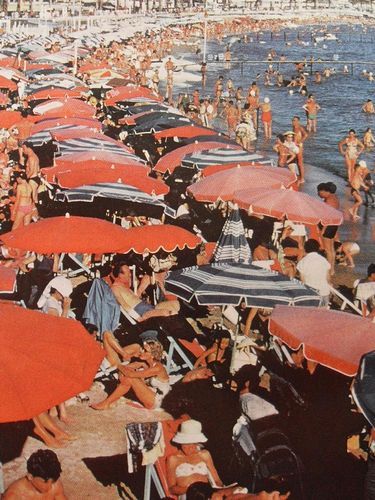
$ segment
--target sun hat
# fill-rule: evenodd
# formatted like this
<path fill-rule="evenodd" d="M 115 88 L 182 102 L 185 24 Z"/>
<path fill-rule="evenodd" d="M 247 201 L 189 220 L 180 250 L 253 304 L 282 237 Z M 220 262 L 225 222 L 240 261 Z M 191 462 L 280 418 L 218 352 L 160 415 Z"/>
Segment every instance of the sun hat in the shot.
<path fill-rule="evenodd" d="M 296 134 L 292 131 L 288 131 L 283 134 L 285 136 L 293 136 Z"/>
<path fill-rule="evenodd" d="M 158 331 L 154 330 L 146 330 L 139 335 L 139 338 L 143 341 L 141 342 L 146 342 L 151 340 L 155 341 L 158 340 Z"/>
<path fill-rule="evenodd" d="M 43 292 L 37 304 L 38 307 L 41 308 L 43 307 L 51 293 L 51 288 L 56 290 L 65 298 L 69 297 L 73 291 L 73 287 L 71 281 L 67 278 L 63 276 L 56 276 L 48 283 Z"/>
<path fill-rule="evenodd" d="M 270 101 L 271 100 L 267 97 L 265 97 L 264 100 L 265 103 L 269 103 Z"/>
<path fill-rule="evenodd" d="M 180 444 L 187 444 L 202 443 L 207 442 L 207 438 L 202 432 L 202 426 L 200 422 L 192 419 L 186 421 L 181 423 L 180 430 L 176 434 L 172 440 L 174 442 Z"/>
<path fill-rule="evenodd" d="M 360 161 L 359 161 L 358 165 L 362 168 L 367 168 L 367 164 L 366 161 L 362 160 Z"/>

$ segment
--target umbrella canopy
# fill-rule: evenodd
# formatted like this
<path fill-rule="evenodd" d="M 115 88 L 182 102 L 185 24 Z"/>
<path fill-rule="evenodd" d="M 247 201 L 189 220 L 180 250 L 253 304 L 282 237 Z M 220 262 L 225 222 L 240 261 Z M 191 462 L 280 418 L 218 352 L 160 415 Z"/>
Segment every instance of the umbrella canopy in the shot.
<path fill-rule="evenodd" d="M 65 125 L 70 126 L 83 126 L 100 131 L 102 129 L 102 125 L 100 121 L 94 118 L 87 118 L 69 117 L 67 118 L 51 118 L 53 119 L 44 118 L 37 123 L 33 125 L 32 134 L 35 134 L 41 131 L 46 130 L 51 130 L 57 127 Z"/>
<path fill-rule="evenodd" d="M 291 348 L 296 350 L 303 346 L 303 351 L 306 358 L 319 363 L 345 375 L 352 376 L 356 374 L 361 356 L 375 347 L 375 325 L 368 319 L 348 313 L 320 308 L 311 308 L 299 307 L 294 309 L 280 306 L 275 309 L 272 314 L 269 327 L 269 332 L 279 338 Z"/>
<path fill-rule="evenodd" d="M 166 112 L 158 111 L 160 112 L 156 112 L 146 113 L 142 116 L 135 120 L 136 124 L 134 128 L 131 129 L 131 132 L 137 134 L 148 134 L 155 133 L 156 131 L 183 126 L 187 126 L 192 124 L 192 121 L 188 118 L 184 116 L 177 114 Z"/>
<path fill-rule="evenodd" d="M 2 346 L 0 356 L 0 371 L 2 382 L 2 403 L 0 407 L 0 422 L 12 422 L 29 419 L 89 388 L 105 353 L 86 331 L 80 322 L 70 319 L 61 318 L 26 309 L 7 303 L 0 303 L 0 341 Z"/>
<path fill-rule="evenodd" d="M 68 172 L 60 172 L 57 177 L 57 181 L 60 187 L 65 188 L 74 188 L 88 184 L 108 183 L 117 184 L 122 184 L 134 187 L 147 194 L 158 196 L 166 195 L 169 191 L 169 187 L 164 182 L 147 176 L 142 174 L 139 176 L 137 170 L 144 170 L 142 166 L 137 169 L 132 167 L 108 168 L 100 168 L 93 169 L 86 168 Z"/>
<path fill-rule="evenodd" d="M 130 98 L 144 97 L 149 98 L 153 100 L 162 101 L 162 98 L 154 93 L 151 89 L 144 87 L 127 86 L 123 87 L 118 87 L 109 91 L 106 95 L 105 104 L 108 106 L 116 104 L 117 102 L 126 101 Z"/>
<path fill-rule="evenodd" d="M 123 245 L 124 234 L 125 230 L 118 226 L 106 221 L 94 218 L 73 216 L 63 216 L 44 219 L 29 225 L 1 235 L 1 239 L 8 247 L 45 254 L 54 253 L 110 253 L 118 251 Z"/>
<path fill-rule="evenodd" d="M 0 293 L 9 294 L 14 292 L 16 287 L 16 280 L 17 272 L 15 269 L 4 267 L 6 266 L 0 266 Z"/>
<path fill-rule="evenodd" d="M 196 142 L 180 147 L 161 157 L 153 169 L 159 172 L 164 173 L 168 171 L 173 174 L 174 169 L 181 164 L 181 162 L 186 155 L 196 152 L 206 150 L 223 148 L 223 144 L 213 139 L 212 141 Z M 233 145 L 230 149 L 238 149 L 242 150 L 241 146 L 237 146 Z"/>
<path fill-rule="evenodd" d="M 259 215 L 265 215 L 281 219 L 285 217 L 294 222 L 306 224 L 316 224 L 320 223 L 325 226 L 328 225 L 340 225 L 343 220 L 342 212 L 305 193 L 287 189 L 274 190 L 266 189 L 245 189 L 235 193 L 234 202 L 238 204 L 240 208 L 248 210 L 252 213 Z"/>
<path fill-rule="evenodd" d="M 116 200 L 129 201 L 135 203 L 150 205 L 164 206 L 163 202 L 156 196 L 149 194 L 138 188 L 131 185 L 115 182 L 117 183 L 100 183 L 88 185 L 82 185 L 78 187 L 57 193 L 55 197 L 55 201 L 68 202 L 92 202 L 96 199 L 102 198 Z"/>
<path fill-rule="evenodd" d="M 126 253 L 130 251 L 141 254 L 146 252 L 155 253 L 161 250 L 168 252 L 172 252 L 177 249 L 181 250 L 185 248 L 193 249 L 202 243 L 202 240 L 196 235 L 183 228 L 165 224 L 167 225 L 154 225 L 130 228 L 126 232 L 128 239 L 127 244 L 121 249 L 121 253 Z"/>
<path fill-rule="evenodd" d="M 69 130 L 71 134 L 77 134 L 81 136 L 90 136 L 93 132 L 93 130 L 85 126 L 79 125 L 75 125 L 67 124 L 54 127 L 50 129 L 45 129 L 38 132 L 29 136 L 28 141 L 35 146 L 41 146 L 53 140 L 53 136 L 59 131 L 65 131 Z"/>
<path fill-rule="evenodd" d="M 78 99 L 66 99 L 62 100 L 51 100 L 45 103 L 37 105 L 34 109 L 34 113 L 38 115 L 43 115 L 44 118 L 51 117 L 57 118 L 58 117 L 62 117 L 93 118 L 96 112 L 95 108 L 88 104 Z"/>
<path fill-rule="evenodd" d="M 280 274 L 250 265 L 229 263 L 223 264 L 219 263 L 192 267 L 170 272 L 165 282 L 166 290 L 189 302 L 195 297 L 198 303 L 202 305 L 232 305 L 236 306 L 245 300 L 247 307 L 273 307 L 278 304 L 317 306 L 320 301 L 319 295 L 311 289 L 303 285 L 300 281 L 288 278 Z"/>
<path fill-rule="evenodd" d="M 11 80 L 1 75 L 0 76 L 0 88 L 8 89 L 9 90 L 13 91 L 17 90 L 17 84 Z"/>
<path fill-rule="evenodd" d="M 355 401 L 372 427 L 375 427 L 375 350 L 364 355 L 361 360 L 358 371 L 351 389 Z"/>
<path fill-rule="evenodd" d="M 63 157 L 59 157 L 55 159 L 56 168 L 61 168 L 64 170 L 72 169 L 77 166 L 88 165 L 93 168 L 105 166 L 115 167 L 132 165 L 133 166 L 142 166 L 147 175 L 149 172 L 149 168 L 142 159 L 136 157 L 136 160 L 128 159 L 124 159 L 124 157 L 115 153 L 111 153 L 100 151 L 83 151 L 78 153 L 67 154 Z M 48 170 L 52 172 L 52 169 Z"/>
<path fill-rule="evenodd" d="M 7 110 L 1 110 L 0 113 L 0 127 L 6 129 L 10 128 L 14 125 L 21 120 L 22 116 L 20 112 L 19 111 Z"/>
<path fill-rule="evenodd" d="M 238 164 L 241 162 L 252 162 L 264 165 L 273 165 L 273 160 L 272 160 L 261 155 L 242 150 L 236 150 L 222 147 L 222 149 L 216 149 L 212 151 L 203 151 L 190 154 L 185 157 L 182 161 L 182 166 L 189 167 L 194 167 L 200 170 L 204 170 L 208 166 L 228 163 L 231 164 Z"/>
<path fill-rule="evenodd" d="M 230 201 L 234 199 L 235 193 L 239 190 L 248 185 L 257 188 L 263 188 L 265 187 L 277 189 L 283 187 L 288 187 L 296 180 L 296 176 L 288 170 L 280 169 L 272 167 L 259 167 L 255 168 L 241 167 L 238 167 L 228 170 L 216 173 L 197 182 L 188 187 L 187 190 L 193 197 L 199 201 L 211 202 L 219 200 Z"/>
<path fill-rule="evenodd" d="M 156 139 L 178 137 L 183 138 L 187 138 L 205 135 L 218 135 L 218 132 L 212 129 L 205 127 L 200 127 L 193 124 L 192 125 L 182 126 L 168 129 L 155 132 L 154 136 Z"/>
<path fill-rule="evenodd" d="M 90 152 L 93 154 L 97 151 L 112 153 L 125 157 L 134 161 L 138 162 L 141 160 L 135 154 L 130 151 L 130 149 L 120 142 L 110 138 L 110 137 L 99 134 L 94 137 L 85 137 L 69 139 L 63 141 L 57 142 L 58 151 L 60 155 L 69 155 L 77 153 Z"/>
<path fill-rule="evenodd" d="M 83 95 L 89 91 L 89 89 L 79 88 L 72 89 L 56 88 L 52 88 L 48 89 L 43 89 L 35 92 L 28 96 L 27 99 L 28 101 L 47 100 L 56 99 L 79 98 L 83 97 Z"/>
<path fill-rule="evenodd" d="M 227 163 L 206 166 L 201 172 L 202 177 L 207 177 L 216 173 L 223 171 L 232 169 L 239 166 L 242 167 L 248 167 L 253 168 L 260 167 L 268 165 L 267 160 L 263 156 L 262 158 L 266 160 L 266 163 L 257 162 L 251 161 L 252 162 L 247 162 Z"/>
<path fill-rule="evenodd" d="M 213 253 L 213 260 L 216 262 L 232 262 L 249 264 L 251 260 L 251 251 L 245 236 L 245 232 L 238 208 L 234 208 L 230 213 L 224 225 L 220 236 Z"/>

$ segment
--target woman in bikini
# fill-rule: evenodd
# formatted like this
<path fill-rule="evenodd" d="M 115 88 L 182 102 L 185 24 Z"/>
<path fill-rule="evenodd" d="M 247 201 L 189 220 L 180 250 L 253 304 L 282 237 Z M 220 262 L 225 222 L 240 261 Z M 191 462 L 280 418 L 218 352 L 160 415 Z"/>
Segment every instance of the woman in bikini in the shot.
<path fill-rule="evenodd" d="M 25 172 L 17 172 L 14 176 L 17 184 L 16 191 L 16 200 L 14 205 L 12 217 L 13 223 L 12 230 L 16 229 L 21 226 L 25 226 L 30 224 L 33 210 L 35 208 L 33 200 L 33 192 L 32 188 L 27 180 Z"/>
<path fill-rule="evenodd" d="M 139 361 L 132 362 L 125 366 L 117 365 L 121 373 L 120 383 L 112 394 L 103 401 L 90 407 L 96 410 L 104 410 L 110 408 L 121 396 L 126 395 L 131 388 L 140 402 L 148 409 L 160 408 L 163 397 L 170 391 L 169 378 L 164 366 L 161 362 L 163 351 L 162 345 L 157 340 L 150 340 L 143 343 L 143 349 L 140 349 L 139 357 Z"/>
<path fill-rule="evenodd" d="M 339 151 L 344 157 L 347 170 L 348 182 L 351 183 L 354 172 L 354 167 L 360 154 L 364 151 L 365 147 L 363 143 L 356 137 L 356 133 L 354 129 L 350 129 L 348 134 L 345 138 L 340 141 L 339 146 Z"/>

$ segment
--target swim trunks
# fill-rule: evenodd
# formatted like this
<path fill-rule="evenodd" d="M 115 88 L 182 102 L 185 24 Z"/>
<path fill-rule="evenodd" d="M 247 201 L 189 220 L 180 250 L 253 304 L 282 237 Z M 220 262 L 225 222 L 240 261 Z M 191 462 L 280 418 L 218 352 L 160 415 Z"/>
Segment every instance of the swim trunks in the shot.
<path fill-rule="evenodd" d="M 141 301 L 133 308 L 135 312 L 141 316 L 147 312 L 150 311 L 154 310 L 154 306 L 146 302 L 142 301 Z"/>

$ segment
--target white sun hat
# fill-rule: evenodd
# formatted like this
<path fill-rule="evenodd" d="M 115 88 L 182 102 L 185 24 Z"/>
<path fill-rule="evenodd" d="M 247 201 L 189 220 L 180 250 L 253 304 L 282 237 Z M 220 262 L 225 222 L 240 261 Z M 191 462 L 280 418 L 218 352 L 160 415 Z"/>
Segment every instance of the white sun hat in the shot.
<path fill-rule="evenodd" d="M 172 441 L 179 444 L 189 444 L 202 443 L 207 442 L 207 437 L 203 434 L 202 430 L 202 426 L 200 422 L 192 419 L 191 419 L 182 423 L 180 427 L 180 431 L 177 432 Z"/>

